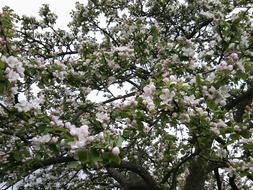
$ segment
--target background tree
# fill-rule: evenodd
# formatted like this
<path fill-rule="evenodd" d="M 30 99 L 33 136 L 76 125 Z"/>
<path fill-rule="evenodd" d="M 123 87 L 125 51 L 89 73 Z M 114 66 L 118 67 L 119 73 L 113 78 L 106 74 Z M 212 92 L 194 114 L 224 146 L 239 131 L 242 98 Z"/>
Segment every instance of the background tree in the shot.
<path fill-rule="evenodd" d="M 57 17 L 45 4 L 40 10 L 40 19 L 15 14 L 6 6 L 0 14 L 0 120 L 0 179 L 3 190 L 14 185 L 20 189 L 153 189 L 182 189 L 187 190 L 218 189 L 250 189 L 252 185 L 253 159 L 252 115 L 253 105 L 253 41 L 252 2 L 245 0 L 204 0 L 180 2 L 176 0 L 117 0 L 89 0 L 87 6 L 76 2 L 76 9 L 71 12 L 72 18 L 68 32 L 54 27 Z M 101 94 L 97 98 L 95 92 Z"/>

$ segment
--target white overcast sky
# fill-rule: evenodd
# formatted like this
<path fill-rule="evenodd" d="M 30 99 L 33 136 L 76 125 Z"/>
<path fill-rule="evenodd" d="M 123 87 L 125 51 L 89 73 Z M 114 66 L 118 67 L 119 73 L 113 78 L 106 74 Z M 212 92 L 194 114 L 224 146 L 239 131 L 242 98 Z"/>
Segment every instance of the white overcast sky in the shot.
<path fill-rule="evenodd" d="M 38 16 L 39 8 L 40 8 L 42 4 L 49 4 L 50 8 L 58 17 L 57 23 L 57 27 L 63 28 L 66 29 L 66 25 L 67 25 L 71 18 L 69 13 L 74 9 L 76 0 L 0 0 L 0 9 L 5 6 L 7 6 L 11 7 L 14 11 L 20 15 L 37 16 Z M 79 0 L 80 3 L 86 4 L 87 0 Z"/>

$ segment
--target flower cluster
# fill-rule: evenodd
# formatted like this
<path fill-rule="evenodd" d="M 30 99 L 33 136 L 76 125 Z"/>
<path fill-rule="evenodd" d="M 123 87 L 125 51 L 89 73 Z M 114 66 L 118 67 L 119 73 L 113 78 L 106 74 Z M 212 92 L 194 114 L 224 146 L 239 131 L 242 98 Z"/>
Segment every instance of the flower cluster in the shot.
<path fill-rule="evenodd" d="M 22 100 L 18 103 L 15 106 L 16 109 L 20 112 L 27 112 L 34 109 L 35 110 L 39 108 L 40 107 L 40 103 L 41 105 L 44 101 L 45 100 L 41 97 L 42 98 L 33 99 L 28 101 L 24 100 Z"/>
<path fill-rule="evenodd" d="M 212 126 L 210 130 L 217 135 L 221 134 L 220 133 L 220 129 L 222 128 L 225 128 L 227 126 L 225 122 L 224 121 L 220 119 L 218 122 L 211 122 L 210 125 Z"/>
<path fill-rule="evenodd" d="M 162 94 L 160 96 L 161 101 L 162 99 L 162 104 L 169 105 L 170 105 L 171 102 L 175 96 L 175 92 L 170 90 L 166 88 L 164 89 L 162 89 Z"/>
<path fill-rule="evenodd" d="M 153 83 L 149 83 L 151 84 L 146 85 L 143 89 L 144 92 L 142 96 L 143 99 L 145 104 L 147 105 L 147 107 L 150 111 L 155 109 L 155 105 L 153 101 L 153 96 L 155 92 L 156 88 L 154 84 Z"/>
<path fill-rule="evenodd" d="M 80 149 L 81 148 L 85 147 L 85 145 L 93 140 L 92 136 L 89 136 L 88 126 L 87 125 L 83 125 L 80 127 L 76 127 L 76 126 L 69 123 L 70 124 L 64 126 L 70 130 L 70 134 L 76 137 L 77 138 L 76 140 L 69 143 L 69 146 L 70 144 L 72 150 Z"/>
<path fill-rule="evenodd" d="M 44 144 L 50 142 L 54 142 L 54 143 L 58 141 L 58 137 L 51 137 L 53 136 L 49 134 L 45 134 L 47 135 L 33 137 L 32 140 L 33 144 L 37 145 Z"/>
<path fill-rule="evenodd" d="M 217 68 L 218 71 L 227 71 L 225 70 L 232 71 L 233 70 L 233 66 L 232 65 L 228 65 L 227 62 L 220 62 L 222 63 L 218 65 Z"/>
<path fill-rule="evenodd" d="M 229 87 L 227 86 L 223 86 L 218 89 L 218 90 L 213 86 L 211 86 L 208 90 L 206 86 L 204 86 L 203 89 L 203 94 L 209 98 L 207 99 L 214 100 L 214 101 L 216 104 L 220 104 L 221 106 L 225 106 L 226 104 L 226 100 L 229 96 L 230 97 L 229 91 Z"/>
<path fill-rule="evenodd" d="M 60 118 L 60 117 L 56 115 L 52 115 L 51 118 L 50 124 L 53 126 L 62 127 L 64 126 L 64 123 Z M 67 125 L 70 124 L 68 121 L 66 124 L 65 122 L 65 126 L 69 126 Z"/>
<path fill-rule="evenodd" d="M 234 62 L 239 61 L 239 55 L 236 53 L 232 53 L 226 58 L 229 60 L 233 61 Z"/>
<path fill-rule="evenodd" d="M 3 56 L 1 59 L 1 61 L 7 64 L 7 67 L 5 71 L 7 79 L 11 82 L 16 82 L 22 78 L 24 77 L 24 72 L 25 70 L 23 66 L 23 63 L 18 60 L 17 58 L 12 56 L 8 57 Z"/>
<path fill-rule="evenodd" d="M 106 112 L 99 112 L 97 113 L 96 114 L 96 118 L 99 122 L 104 123 L 108 122 L 110 119 L 110 118 Z"/>

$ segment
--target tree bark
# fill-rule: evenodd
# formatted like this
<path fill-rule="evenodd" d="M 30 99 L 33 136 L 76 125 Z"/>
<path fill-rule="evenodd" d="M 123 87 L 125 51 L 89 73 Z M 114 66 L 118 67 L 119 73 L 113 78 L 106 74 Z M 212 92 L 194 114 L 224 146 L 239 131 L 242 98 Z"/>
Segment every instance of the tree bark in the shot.
<path fill-rule="evenodd" d="M 158 184 L 157 183 L 146 169 L 139 165 L 137 165 L 131 162 L 122 160 L 120 164 L 112 165 L 108 165 L 107 168 L 115 168 L 124 169 L 132 172 L 136 174 L 141 177 L 143 181 L 145 186 L 153 190 L 159 190 L 160 188 Z"/>
<path fill-rule="evenodd" d="M 184 190 L 204 190 L 204 185 L 205 181 L 207 178 L 208 173 L 207 168 L 207 162 L 202 158 L 198 157 L 195 159 L 191 161 L 189 171 L 190 172 L 187 178 L 186 177 L 186 181 L 185 185 Z"/>
<path fill-rule="evenodd" d="M 212 170 L 209 169 L 209 165 L 208 158 L 210 154 L 211 150 L 212 143 L 215 138 L 210 136 L 210 138 L 209 139 L 204 141 L 204 140 L 200 138 L 198 140 L 196 137 L 196 145 L 195 143 L 196 152 L 199 153 L 198 156 L 194 157 L 190 162 L 189 171 L 189 175 L 187 176 L 184 188 L 184 190 L 204 190 L 205 188 L 205 181 L 207 180 L 208 174 L 208 173 L 212 171 Z"/>

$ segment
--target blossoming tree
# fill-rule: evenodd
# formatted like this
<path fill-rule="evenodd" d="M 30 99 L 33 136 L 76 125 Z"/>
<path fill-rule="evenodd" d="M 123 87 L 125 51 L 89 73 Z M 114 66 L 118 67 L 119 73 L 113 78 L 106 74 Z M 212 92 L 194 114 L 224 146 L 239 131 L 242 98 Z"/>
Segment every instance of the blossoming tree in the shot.
<path fill-rule="evenodd" d="M 194 190 L 211 189 L 251 189 L 253 182 L 253 123 L 252 118 L 253 102 L 253 37 L 252 2 L 245 0 L 189 0 L 182 3 L 177 0 L 89 0 L 87 6 L 76 2 L 76 9 L 71 12 L 72 20 L 69 24 L 69 30 L 65 31 L 55 27 L 57 16 L 44 4 L 40 10 L 40 18 L 16 15 L 7 7 L 3 8 L 0 17 L 0 160 L 0 189 L 7 189 L 13 186 L 19 189 L 147 189 L 153 190 L 174 189 Z"/>

